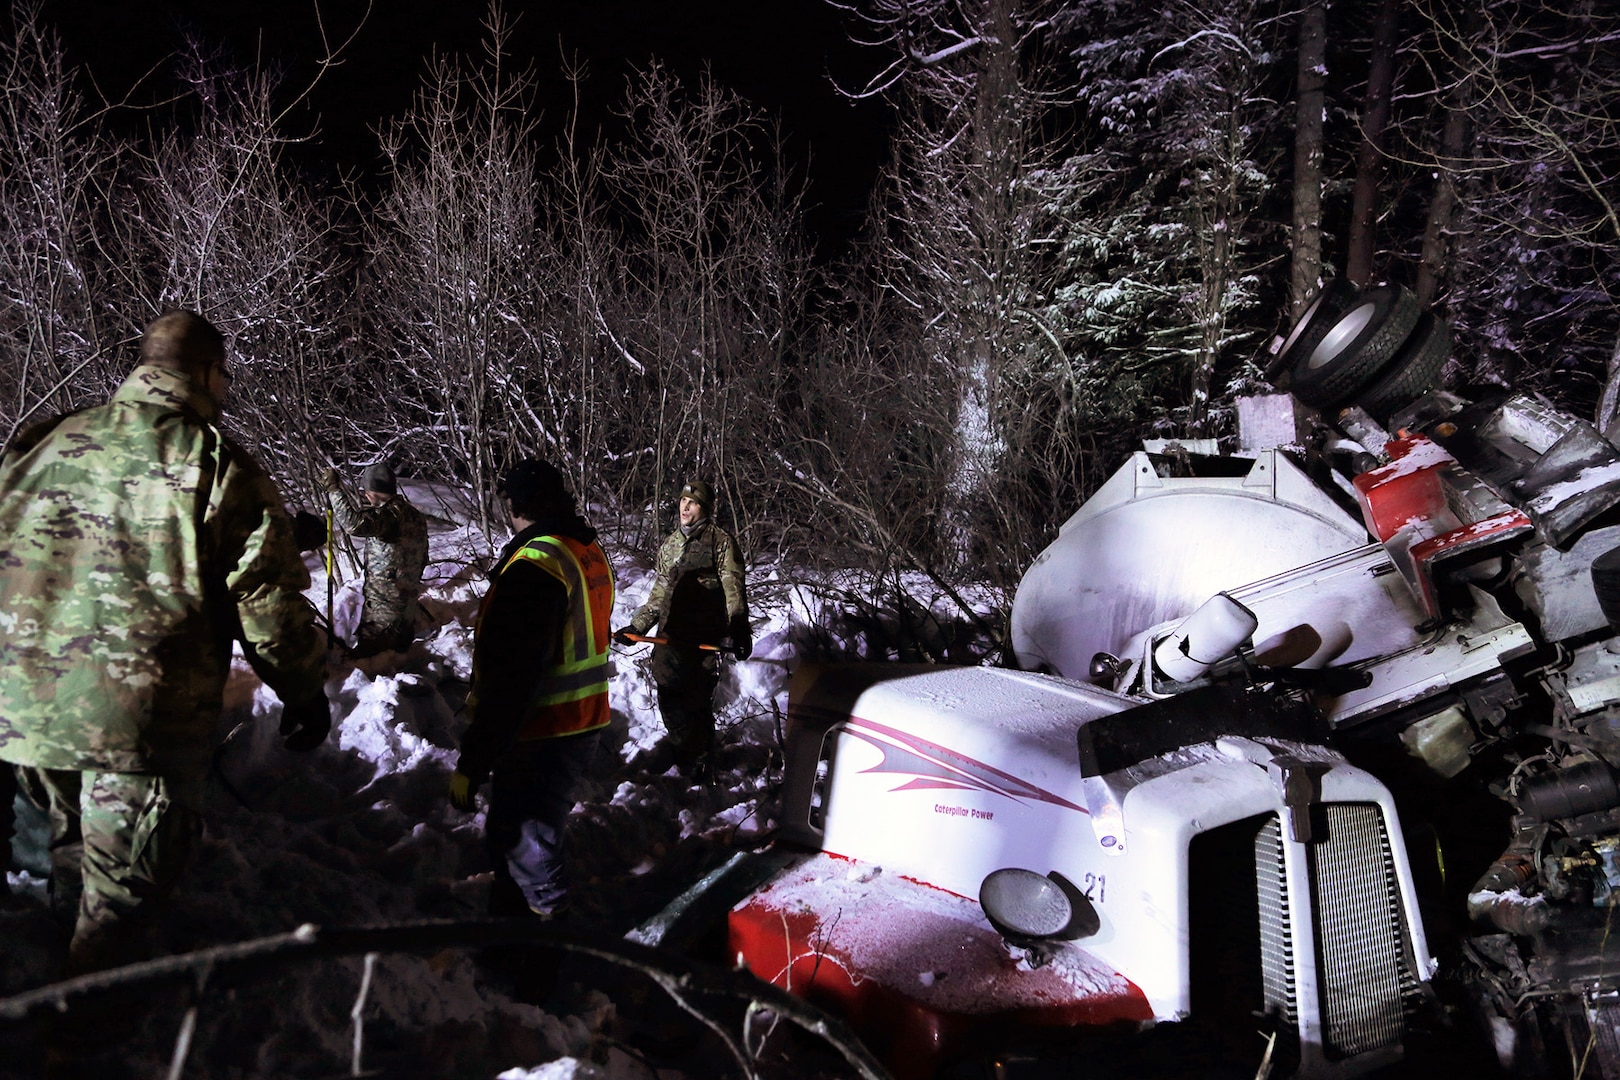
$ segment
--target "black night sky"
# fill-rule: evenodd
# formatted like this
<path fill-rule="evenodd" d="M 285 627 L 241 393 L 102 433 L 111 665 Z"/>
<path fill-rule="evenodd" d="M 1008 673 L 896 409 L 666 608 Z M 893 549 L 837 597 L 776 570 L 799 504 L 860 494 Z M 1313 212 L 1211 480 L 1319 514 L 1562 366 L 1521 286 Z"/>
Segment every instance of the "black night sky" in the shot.
<path fill-rule="evenodd" d="M 584 59 L 588 69 L 586 116 L 600 118 L 622 96 L 627 72 L 655 56 L 684 81 L 695 81 L 706 68 L 721 82 L 782 121 L 792 156 L 810 170 L 811 229 L 826 239 L 845 239 L 858 227 L 873 177 L 885 152 L 886 112 L 879 102 L 855 103 L 837 93 L 829 74 L 848 87 L 882 59 L 849 43 L 840 11 L 821 0 L 514 0 L 503 7 L 515 24 L 511 49 L 518 64 L 533 64 L 544 141 L 561 126 L 572 92 L 562 77 L 562 55 Z M 339 67 L 327 73 L 317 86 L 304 124 L 319 122 L 320 137 L 308 150 L 311 168 L 329 167 L 364 176 L 379 160 L 372 125 L 405 111 L 434 48 L 481 58 L 487 7 L 481 3 L 438 0 L 375 0 L 368 13 L 364 0 L 320 0 L 283 0 L 123 0 L 42 0 L 43 21 L 60 33 L 70 62 L 86 69 L 105 98 L 119 100 L 150 71 L 158 71 L 133 94 L 133 101 L 161 99 L 171 88 L 164 62 L 189 34 L 246 66 L 259 58 L 282 69 L 289 87 L 308 83 L 321 50 L 321 23 L 334 45 L 355 33 Z"/>

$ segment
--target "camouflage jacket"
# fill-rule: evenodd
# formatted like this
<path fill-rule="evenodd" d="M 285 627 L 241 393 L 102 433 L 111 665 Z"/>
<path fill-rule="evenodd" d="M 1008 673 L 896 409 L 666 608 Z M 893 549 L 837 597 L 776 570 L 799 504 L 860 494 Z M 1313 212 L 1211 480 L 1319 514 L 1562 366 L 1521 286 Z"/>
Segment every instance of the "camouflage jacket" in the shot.
<path fill-rule="evenodd" d="M 632 615 L 631 626 L 637 633 L 645 633 L 657 622 L 663 635 L 680 644 L 716 644 L 729 633 L 732 620 L 747 617 L 748 611 L 741 557 L 734 539 L 707 519 L 694 527 L 689 535 L 678 527 L 667 537 L 658 554 L 655 580 L 646 602 Z"/>
<path fill-rule="evenodd" d="M 206 769 L 235 637 L 255 670 L 285 701 L 303 701 L 323 691 L 326 646 L 304 592 L 310 582 L 276 486 L 247 453 L 221 433 L 213 400 L 177 371 L 139 365 L 106 404 L 54 419 L 25 433 L 0 461 L 0 759 L 33 767 L 155 773 L 194 778 Z"/>
<path fill-rule="evenodd" d="M 337 525 L 351 535 L 365 539 L 362 623 L 379 629 L 409 626 L 414 621 L 417 598 L 422 590 L 421 578 L 426 564 L 428 542 L 426 517 L 400 494 L 377 506 L 356 506 L 343 491 L 330 491 L 327 496 Z"/>

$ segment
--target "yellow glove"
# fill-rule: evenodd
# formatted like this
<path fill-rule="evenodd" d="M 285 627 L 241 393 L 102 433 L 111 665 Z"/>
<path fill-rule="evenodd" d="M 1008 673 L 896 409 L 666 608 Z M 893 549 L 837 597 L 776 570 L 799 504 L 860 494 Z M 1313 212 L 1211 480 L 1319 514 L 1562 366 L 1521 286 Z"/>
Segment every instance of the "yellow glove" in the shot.
<path fill-rule="evenodd" d="M 456 809 L 466 812 L 471 812 L 474 808 L 474 797 L 475 789 L 469 776 L 457 771 L 452 774 L 449 785 L 449 798 L 451 803 Z"/>

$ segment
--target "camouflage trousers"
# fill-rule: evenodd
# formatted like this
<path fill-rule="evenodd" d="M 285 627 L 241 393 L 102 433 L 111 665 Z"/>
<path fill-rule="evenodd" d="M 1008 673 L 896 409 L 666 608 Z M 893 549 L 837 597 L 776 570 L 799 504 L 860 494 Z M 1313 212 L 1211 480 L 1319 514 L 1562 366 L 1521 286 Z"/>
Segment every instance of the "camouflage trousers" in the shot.
<path fill-rule="evenodd" d="M 52 906 L 64 919 L 71 911 L 74 921 L 66 972 L 69 976 L 114 966 L 140 958 L 154 912 L 171 893 L 201 834 L 201 820 L 197 813 L 172 798 L 171 781 L 155 775 L 17 767 L 17 779 L 26 797 L 49 816 Z"/>
<path fill-rule="evenodd" d="M 654 645 L 652 660 L 652 674 L 655 682 L 658 707 L 678 764 L 684 767 L 696 765 L 711 752 L 715 738 L 714 694 L 719 678 L 717 653 Z"/>
<path fill-rule="evenodd" d="M 407 651 L 415 637 L 418 618 L 416 602 L 412 598 L 402 610 L 398 597 L 389 597 L 386 602 L 375 602 L 372 597 L 366 595 L 356 635 L 356 643 L 351 654 L 357 657 L 368 657 L 384 651 Z"/>

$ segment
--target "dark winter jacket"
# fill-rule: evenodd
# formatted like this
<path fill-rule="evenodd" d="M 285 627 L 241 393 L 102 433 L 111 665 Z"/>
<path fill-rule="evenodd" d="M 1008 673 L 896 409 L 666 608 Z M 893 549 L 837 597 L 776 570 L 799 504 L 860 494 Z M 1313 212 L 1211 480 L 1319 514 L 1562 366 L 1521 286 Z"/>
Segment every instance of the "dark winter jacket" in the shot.
<path fill-rule="evenodd" d="M 562 645 L 564 621 L 569 617 L 569 595 L 559 580 L 531 560 L 512 557 L 539 537 L 556 536 L 585 544 L 605 572 L 606 562 L 596 541 L 596 531 L 575 514 L 530 524 L 503 548 L 479 615 L 474 644 L 473 685 L 466 707 L 472 721 L 462 737 L 458 771 L 477 780 L 483 778 L 516 741 L 538 698 L 545 694 L 548 668 Z M 611 611 L 611 581 L 606 602 Z M 605 633 L 600 648 L 606 653 Z M 604 626 L 608 612 L 601 613 Z"/>

